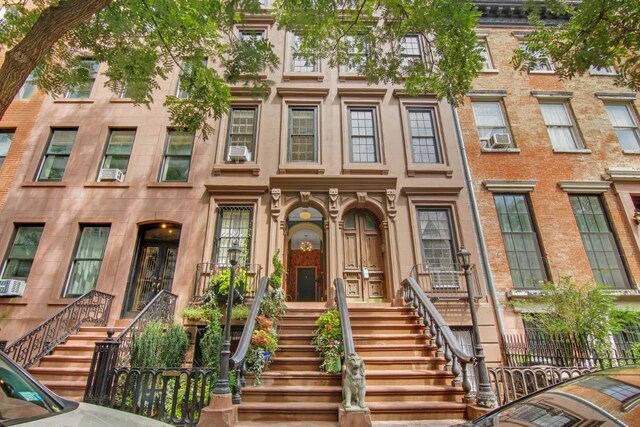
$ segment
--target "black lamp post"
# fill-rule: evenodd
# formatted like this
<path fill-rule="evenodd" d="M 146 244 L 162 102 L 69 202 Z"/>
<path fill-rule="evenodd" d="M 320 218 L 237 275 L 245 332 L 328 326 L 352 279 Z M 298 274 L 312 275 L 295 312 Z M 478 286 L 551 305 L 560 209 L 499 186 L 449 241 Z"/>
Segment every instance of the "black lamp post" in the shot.
<path fill-rule="evenodd" d="M 228 298 L 226 312 L 224 331 L 224 339 L 222 347 L 220 362 L 219 375 L 218 381 L 214 390 L 214 394 L 230 394 L 229 382 L 228 378 L 229 374 L 229 365 L 231 341 L 230 337 L 231 333 L 231 318 L 233 301 L 235 290 L 234 286 L 235 276 L 235 267 L 238 261 L 238 257 L 241 251 L 236 240 L 227 252 L 230 266 L 230 281 L 228 289 Z"/>
<path fill-rule="evenodd" d="M 476 395 L 476 405 L 485 408 L 493 408 L 497 406 L 497 399 L 490 385 L 487 368 L 485 362 L 485 356 L 481 343 L 475 304 L 475 292 L 470 279 L 470 258 L 471 254 L 466 248 L 461 247 L 457 255 L 464 273 L 470 307 L 475 345 L 474 346 L 475 357 L 477 361 L 478 373 L 477 384 L 478 382 L 478 389 Z"/>

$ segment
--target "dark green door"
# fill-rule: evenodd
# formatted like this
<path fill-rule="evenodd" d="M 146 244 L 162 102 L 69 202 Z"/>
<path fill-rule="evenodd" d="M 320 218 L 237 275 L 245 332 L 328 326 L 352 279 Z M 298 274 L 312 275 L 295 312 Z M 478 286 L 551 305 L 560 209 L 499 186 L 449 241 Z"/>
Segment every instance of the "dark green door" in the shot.
<path fill-rule="evenodd" d="M 316 267 L 299 267 L 297 270 L 297 282 L 298 296 L 297 301 L 316 301 Z"/>

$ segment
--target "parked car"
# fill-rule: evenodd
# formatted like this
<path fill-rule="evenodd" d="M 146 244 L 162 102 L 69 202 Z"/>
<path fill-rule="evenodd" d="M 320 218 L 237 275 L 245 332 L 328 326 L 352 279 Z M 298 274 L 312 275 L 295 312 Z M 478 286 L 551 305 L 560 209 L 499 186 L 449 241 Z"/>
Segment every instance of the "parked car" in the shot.
<path fill-rule="evenodd" d="M 629 366 L 598 371 L 555 385 L 519 399 L 497 409 L 473 421 L 460 425 L 485 427 L 502 426 L 530 426 L 553 427 L 588 426 L 625 426 L 629 427 L 640 426 L 640 365 Z"/>
<path fill-rule="evenodd" d="M 5 354 L 0 351 L 0 426 L 7 426 L 15 425 L 37 427 L 54 427 L 58 426 L 71 427 L 82 427 L 86 426 L 101 427 L 125 426 L 130 427 L 156 427 L 169 425 L 151 419 L 112 409 L 89 404 L 70 401 L 58 396 L 39 383 Z"/>

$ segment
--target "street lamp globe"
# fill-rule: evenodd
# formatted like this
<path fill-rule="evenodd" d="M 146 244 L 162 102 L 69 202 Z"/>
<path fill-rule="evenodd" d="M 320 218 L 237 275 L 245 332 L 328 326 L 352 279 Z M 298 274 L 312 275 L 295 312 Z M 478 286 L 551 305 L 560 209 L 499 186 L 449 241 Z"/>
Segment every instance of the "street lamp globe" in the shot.
<path fill-rule="evenodd" d="M 238 241 L 235 241 L 231 247 L 229 248 L 227 252 L 230 265 L 234 266 L 235 265 L 237 264 L 241 251 L 241 249 L 238 244 Z"/>

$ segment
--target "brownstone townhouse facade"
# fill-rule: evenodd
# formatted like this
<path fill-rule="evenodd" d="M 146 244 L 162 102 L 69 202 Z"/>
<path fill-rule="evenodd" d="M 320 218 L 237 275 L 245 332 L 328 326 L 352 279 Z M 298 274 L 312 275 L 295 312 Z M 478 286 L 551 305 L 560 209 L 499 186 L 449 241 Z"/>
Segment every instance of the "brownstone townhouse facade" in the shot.
<path fill-rule="evenodd" d="M 366 84 L 362 76 L 347 69 L 331 69 L 324 63 L 309 64 L 291 54 L 295 36 L 277 29 L 267 9 L 238 29 L 240 35 L 267 37 L 282 59 L 280 68 L 264 77 L 276 82 L 266 99 L 254 99 L 240 88 L 232 88 L 233 99 L 229 113 L 214 124 L 215 134 L 207 139 L 172 128 L 165 107 L 158 101 L 145 110 L 104 87 L 102 64 L 92 63 L 96 77 L 86 85 L 55 98 L 46 95 L 33 126 L 0 217 L 2 265 L 2 279 L 25 282 L 23 296 L 0 299 L 3 339 L 13 340 L 91 288 L 115 295 L 110 320 L 132 317 L 162 288 L 178 295 L 178 312 L 190 302 L 207 265 L 225 265 L 228 247 L 238 241 L 251 274 L 259 276 L 270 274 L 272 257 L 279 249 L 286 267 L 285 288 L 288 300 L 330 305 L 333 279 L 343 277 L 350 302 L 401 304 L 401 281 L 413 274 L 427 290 L 439 293 L 438 308 L 467 344 L 471 322 L 461 274 L 455 254 L 463 247 L 471 251 L 476 270 L 480 327 L 490 362 L 499 360 L 496 307 L 487 288 L 452 108 L 431 96 L 407 97 L 400 86 Z M 177 69 L 154 94 L 155 100 L 180 92 L 180 75 Z M 406 55 L 420 55 L 420 44 L 407 36 Z"/>
<path fill-rule="evenodd" d="M 609 285 L 618 295 L 618 304 L 637 305 L 640 300 L 638 289 L 640 282 L 640 138 L 638 115 L 639 101 L 636 93 L 614 85 L 616 68 L 591 68 L 587 74 L 568 81 L 561 81 L 554 72 L 554 64 L 542 56 L 536 67 L 530 73 L 514 71 L 511 61 L 513 52 L 531 30 L 518 2 L 477 1 L 482 17 L 477 32 L 485 51 L 485 63 L 463 105 L 457 111 L 480 220 L 482 237 L 493 287 L 497 290 L 504 317 L 504 330 L 507 334 L 522 333 L 524 326 L 521 318 L 506 302 L 534 294 L 541 281 L 557 281 L 563 276 L 571 276 L 576 283 L 597 282 Z"/>

